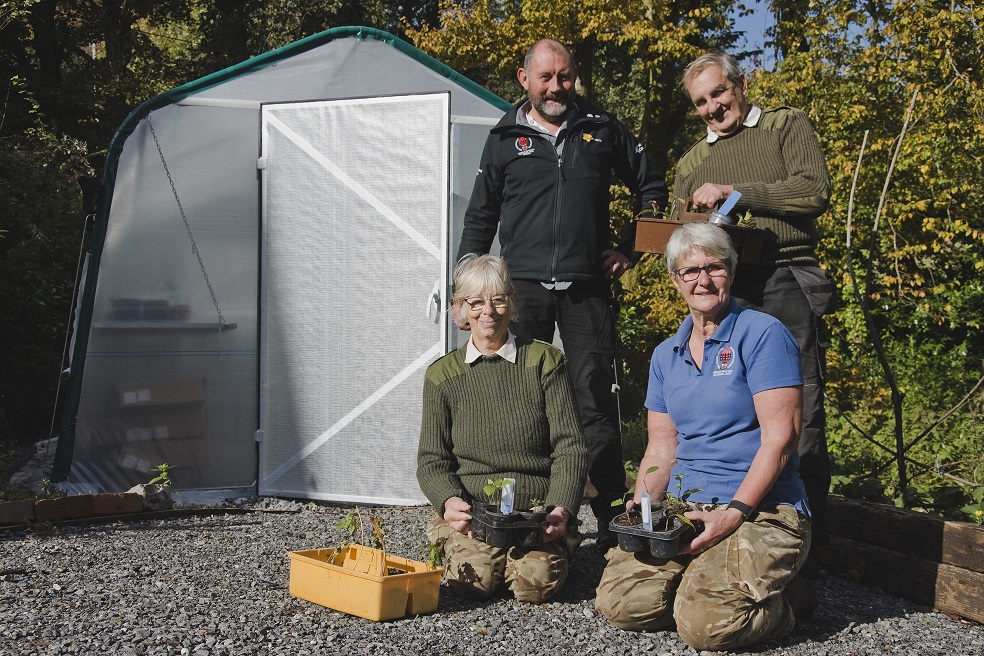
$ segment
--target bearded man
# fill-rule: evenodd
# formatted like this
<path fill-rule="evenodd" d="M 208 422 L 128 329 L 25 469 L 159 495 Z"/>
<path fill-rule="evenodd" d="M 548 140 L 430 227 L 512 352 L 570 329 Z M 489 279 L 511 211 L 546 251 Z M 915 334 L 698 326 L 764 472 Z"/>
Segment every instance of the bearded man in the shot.
<path fill-rule="evenodd" d="M 497 232 L 502 253 L 517 288 L 515 335 L 552 343 L 556 326 L 569 362 L 588 451 L 589 479 L 599 494 L 590 502 L 599 525 L 595 548 L 604 552 L 618 541 L 608 529 L 609 520 L 624 509 L 618 503 L 626 491 L 614 373 L 616 325 L 610 284 L 638 261 L 640 255 L 634 251 L 635 223 L 630 220 L 616 243 L 611 235 L 609 209 L 612 172 L 636 195 L 636 214 L 649 215 L 666 204 L 667 191 L 662 173 L 650 167 L 642 145 L 615 116 L 586 104 L 575 92 L 577 69 L 569 50 L 556 40 L 542 39 L 529 50 L 516 76 L 527 94 L 489 133 L 465 219 L 457 259 L 469 253 L 488 254 Z"/>

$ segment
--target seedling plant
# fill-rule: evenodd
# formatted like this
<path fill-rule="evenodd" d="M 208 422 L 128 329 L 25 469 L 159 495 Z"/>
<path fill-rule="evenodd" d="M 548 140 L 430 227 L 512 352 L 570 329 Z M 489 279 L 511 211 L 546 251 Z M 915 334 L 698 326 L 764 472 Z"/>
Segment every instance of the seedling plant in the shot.
<path fill-rule="evenodd" d="M 385 528 L 382 518 L 371 513 L 368 516 L 368 524 L 363 518 L 362 511 L 357 505 L 339 520 L 336 526 L 347 536 L 342 544 L 335 552 L 332 563 L 343 567 L 348 546 L 354 544 L 357 532 L 360 536 L 359 544 L 370 549 L 378 550 L 381 554 L 379 561 L 379 575 L 384 575 L 388 573 L 403 573 L 404 571 L 391 568 L 387 571 L 386 563 Z"/>
<path fill-rule="evenodd" d="M 684 491 L 682 489 L 683 474 L 676 474 L 674 477 L 677 491 L 674 495 L 668 488 L 664 495 L 664 499 L 660 505 L 667 518 L 675 517 L 692 528 L 697 529 L 693 522 L 683 514 L 697 507 L 685 499 L 692 494 L 701 491 L 701 488 L 694 488 Z M 623 497 L 612 502 L 610 506 L 615 507 L 623 504 L 632 498 L 635 492 L 635 486 L 632 486 Z M 660 467 L 654 466 L 647 469 L 644 476 L 637 476 L 637 480 L 641 481 L 645 492 L 652 496 L 646 484 L 646 476 L 657 471 Z M 628 517 L 628 511 L 624 514 Z"/>
<path fill-rule="evenodd" d="M 494 504 L 499 503 L 505 482 L 503 478 L 497 479 L 493 479 L 489 478 L 483 489 L 483 491 L 488 498 L 490 504 Z"/>
<path fill-rule="evenodd" d="M 173 485 L 170 476 L 170 471 L 175 467 L 166 463 L 162 463 L 149 471 L 156 473 L 157 475 L 148 482 L 149 485 L 158 484 L 165 488 L 169 488 Z"/>

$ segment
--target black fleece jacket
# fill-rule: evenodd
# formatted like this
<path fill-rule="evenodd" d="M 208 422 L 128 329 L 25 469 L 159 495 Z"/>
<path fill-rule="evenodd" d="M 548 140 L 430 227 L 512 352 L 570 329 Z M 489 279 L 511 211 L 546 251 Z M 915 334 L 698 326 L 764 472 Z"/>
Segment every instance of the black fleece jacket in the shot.
<path fill-rule="evenodd" d="M 668 197 L 663 175 L 648 164 L 642 145 L 620 121 L 610 114 L 593 108 L 576 98 L 577 118 L 561 136 L 564 142 L 561 158 L 547 138 L 529 126 L 517 124 L 517 112 L 525 101 L 512 108 L 489 134 L 466 215 L 457 259 L 468 253 L 487 254 L 498 230 L 501 252 L 514 278 L 541 281 L 603 280 L 601 252 L 612 248 L 609 221 L 610 184 L 613 171 L 637 198 L 636 212 L 650 209 L 653 202 L 664 208 Z M 630 220 L 616 248 L 635 262 L 638 258 L 634 252 L 635 222 Z"/>

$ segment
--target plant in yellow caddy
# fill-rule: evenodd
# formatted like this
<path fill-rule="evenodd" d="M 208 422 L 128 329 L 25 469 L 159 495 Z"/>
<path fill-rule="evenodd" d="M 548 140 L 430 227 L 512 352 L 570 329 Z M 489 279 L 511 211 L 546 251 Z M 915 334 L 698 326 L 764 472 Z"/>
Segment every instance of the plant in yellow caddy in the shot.
<path fill-rule="evenodd" d="M 348 533 L 348 540 L 341 547 L 288 552 L 291 563 L 289 591 L 291 595 L 329 608 L 375 621 L 395 619 L 410 615 L 426 614 L 436 611 L 443 568 L 423 562 L 398 557 L 385 552 L 385 530 L 380 516 L 369 514 L 368 527 L 358 506 L 340 520 L 338 527 Z M 357 532 L 360 539 L 359 543 L 354 542 Z"/>

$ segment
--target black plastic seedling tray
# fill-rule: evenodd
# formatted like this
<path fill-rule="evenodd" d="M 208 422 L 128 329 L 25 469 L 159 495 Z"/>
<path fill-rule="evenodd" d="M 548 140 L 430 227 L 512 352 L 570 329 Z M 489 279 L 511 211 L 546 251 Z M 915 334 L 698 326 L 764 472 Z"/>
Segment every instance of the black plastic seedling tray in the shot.
<path fill-rule="evenodd" d="M 677 517 L 670 516 L 667 529 L 649 531 L 642 527 L 641 514 L 637 512 L 631 512 L 618 516 L 609 523 L 610 531 L 617 533 L 620 550 L 636 553 L 647 550 L 656 558 L 667 559 L 678 555 L 681 544 L 689 544 L 703 529 L 702 522 L 694 522 L 694 526 L 690 526 Z M 662 525 L 666 519 L 664 515 L 654 512 L 653 517 L 654 526 Z M 634 523 L 630 525 L 615 523 L 626 516 Z"/>
<path fill-rule="evenodd" d="M 547 511 L 516 511 L 507 515 L 498 512 L 495 505 L 475 503 L 471 509 L 473 537 L 495 547 L 530 547 L 539 546 L 541 542 L 541 529 L 547 525 Z"/>

